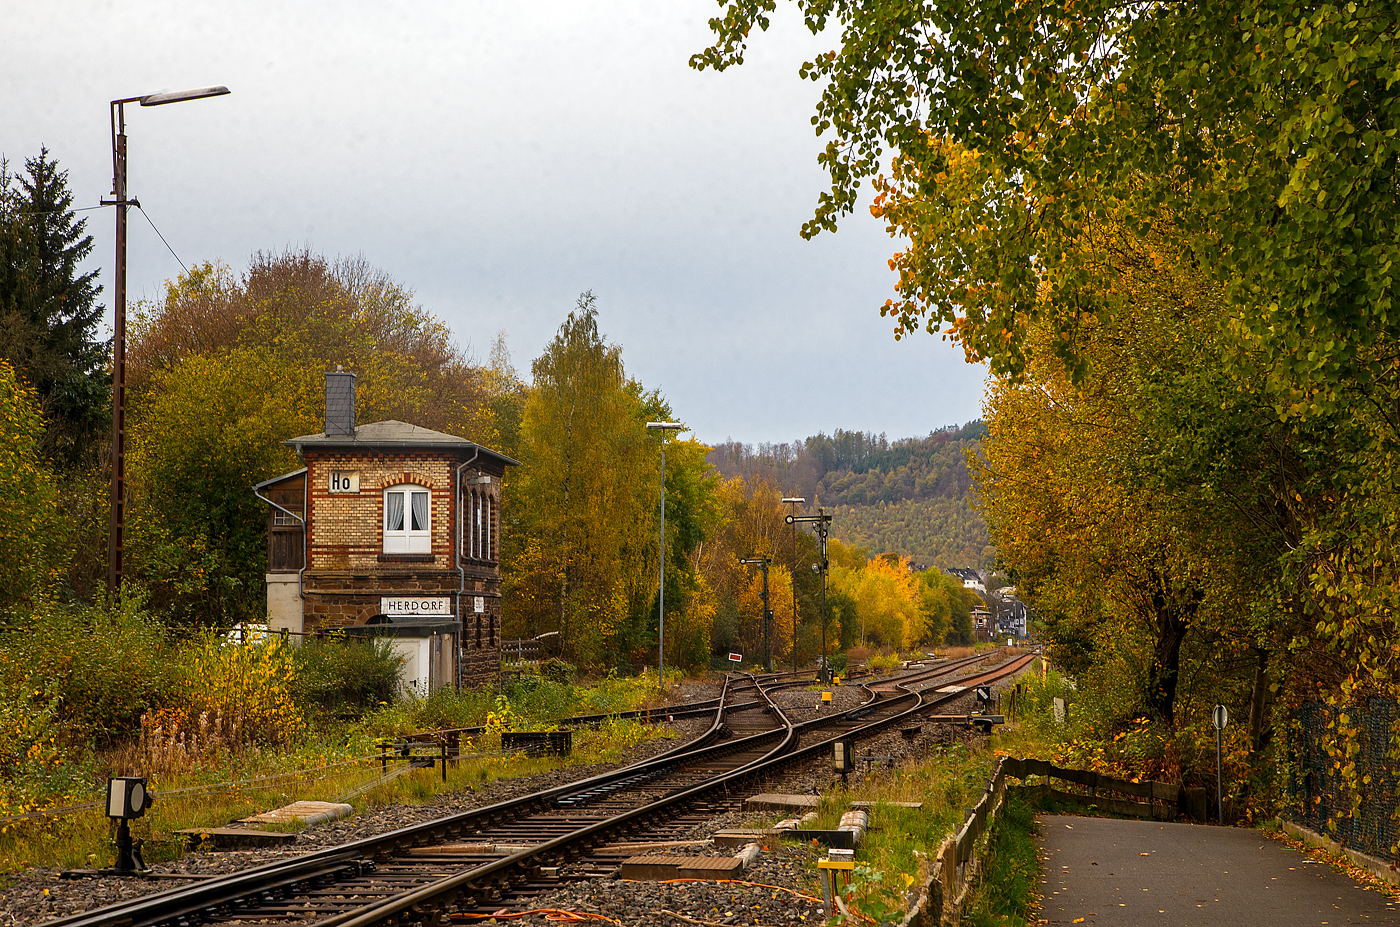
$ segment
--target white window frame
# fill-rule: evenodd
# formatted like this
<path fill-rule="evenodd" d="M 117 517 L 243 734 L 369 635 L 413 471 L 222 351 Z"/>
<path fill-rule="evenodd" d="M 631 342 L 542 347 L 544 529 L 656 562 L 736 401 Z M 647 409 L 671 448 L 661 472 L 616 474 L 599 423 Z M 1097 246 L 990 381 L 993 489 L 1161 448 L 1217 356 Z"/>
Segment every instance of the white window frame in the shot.
<path fill-rule="evenodd" d="M 427 487 L 416 484 L 398 484 L 385 489 L 382 494 L 383 508 L 382 526 L 383 550 L 384 554 L 426 554 L 431 552 L 432 503 L 431 492 Z M 421 495 L 426 498 L 426 505 L 416 515 L 413 507 L 414 495 Z M 400 527 L 394 529 L 390 525 L 391 513 L 401 517 Z M 398 509 L 394 508 L 390 498 L 395 494 L 399 497 Z M 414 527 L 414 517 L 421 517 L 421 527 Z"/>

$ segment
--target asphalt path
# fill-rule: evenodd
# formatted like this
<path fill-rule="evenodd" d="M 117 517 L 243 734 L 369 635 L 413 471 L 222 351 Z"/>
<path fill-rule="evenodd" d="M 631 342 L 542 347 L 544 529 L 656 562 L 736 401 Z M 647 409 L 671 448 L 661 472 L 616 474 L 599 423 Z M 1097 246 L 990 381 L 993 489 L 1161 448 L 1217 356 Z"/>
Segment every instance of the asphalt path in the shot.
<path fill-rule="evenodd" d="M 1400 904 L 1252 829 L 1066 816 L 1039 816 L 1038 842 L 1044 866 L 1042 916 L 1047 924 L 1092 927 L 1328 927 L 1346 924 L 1400 925 Z"/>

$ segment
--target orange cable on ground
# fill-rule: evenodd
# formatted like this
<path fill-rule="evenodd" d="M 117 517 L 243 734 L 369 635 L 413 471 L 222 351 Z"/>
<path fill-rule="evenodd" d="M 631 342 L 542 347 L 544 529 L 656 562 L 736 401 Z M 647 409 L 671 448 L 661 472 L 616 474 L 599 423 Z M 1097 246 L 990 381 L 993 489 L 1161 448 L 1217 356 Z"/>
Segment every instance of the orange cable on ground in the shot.
<path fill-rule="evenodd" d="M 569 911 L 561 909 L 546 908 L 521 912 L 485 914 L 465 913 L 458 912 L 450 915 L 452 919 L 473 920 L 487 920 L 491 919 L 508 920 L 543 914 L 546 920 L 567 923 L 580 923 L 592 919 L 600 920 L 622 927 L 622 922 L 606 916 L 589 912 Z"/>
<path fill-rule="evenodd" d="M 688 878 L 678 878 L 680 879 L 660 880 L 658 884 L 666 884 L 696 882 L 705 882 L 723 884 L 736 884 L 757 887 L 768 888 L 789 893 L 803 899 L 817 903 L 822 903 L 822 900 L 811 895 L 786 887 L 740 880 L 727 880 Z M 642 880 L 633 880 L 619 879 L 615 881 L 638 882 Z"/>

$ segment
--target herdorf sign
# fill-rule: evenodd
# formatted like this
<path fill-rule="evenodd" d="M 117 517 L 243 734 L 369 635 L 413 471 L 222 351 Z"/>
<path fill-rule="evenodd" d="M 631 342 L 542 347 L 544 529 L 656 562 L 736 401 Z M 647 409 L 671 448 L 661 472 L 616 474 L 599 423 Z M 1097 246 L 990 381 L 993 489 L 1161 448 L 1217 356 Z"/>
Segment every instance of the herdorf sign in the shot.
<path fill-rule="evenodd" d="M 450 597 L 381 597 L 381 613 L 392 618 L 420 616 L 452 616 Z"/>

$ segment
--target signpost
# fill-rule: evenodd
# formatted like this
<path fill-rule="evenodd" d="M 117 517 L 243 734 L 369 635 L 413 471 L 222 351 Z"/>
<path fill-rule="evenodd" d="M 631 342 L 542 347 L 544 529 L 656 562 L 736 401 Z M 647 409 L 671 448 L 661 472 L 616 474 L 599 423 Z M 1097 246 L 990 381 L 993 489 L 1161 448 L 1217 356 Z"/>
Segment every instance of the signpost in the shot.
<path fill-rule="evenodd" d="M 1227 725 L 1229 720 L 1228 711 L 1222 704 L 1215 704 L 1213 711 L 1212 719 L 1215 730 L 1217 761 L 1217 802 L 1218 824 L 1223 825 L 1223 794 L 1221 749 L 1222 745 L 1222 732 Z"/>
<path fill-rule="evenodd" d="M 729 660 L 735 664 L 734 668 L 737 672 L 739 662 L 740 664 L 743 658 L 741 653 L 730 652 L 728 655 Z"/>

